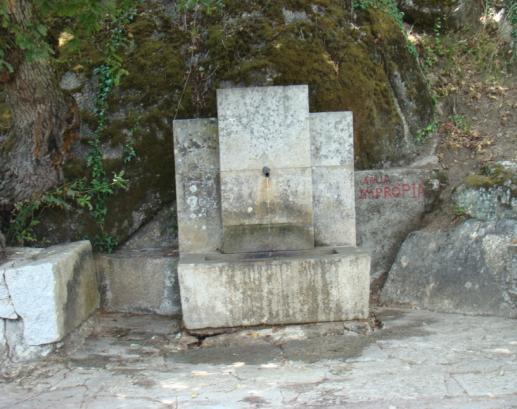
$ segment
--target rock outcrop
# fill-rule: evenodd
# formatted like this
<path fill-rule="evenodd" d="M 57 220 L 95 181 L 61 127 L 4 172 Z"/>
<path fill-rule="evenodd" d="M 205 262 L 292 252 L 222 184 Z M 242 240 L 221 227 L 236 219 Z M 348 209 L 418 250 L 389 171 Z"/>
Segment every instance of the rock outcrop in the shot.
<path fill-rule="evenodd" d="M 111 113 L 103 144 L 105 166 L 109 171 L 123 168 L 125 146 L 132 145 L 138 156 L 126 167 L 126 176 L 130 181 L 129 189 L 110 198 L 106 230 L 123 242 L 163 207 L 174 202 L 172 133 L 171 118 L 216 117 L 215 89 L 232 86 L 309 84 L 311 111 L 354 111 L 355 167 L 364 168 L 404 165 L 417 149 L 412 136 L 431 121 L 433 109 L 432 99 L 416 58 L 409 50 L 406 38 L 392 16 L 377 8 L 352 11 L 340 0 L 285 2 L 271 2 L 266 8 L 261 1 L 228 0 L 221 11 L 208 16 L 203 14 L 182 16 L 167 2 L 153 2 L 140 9 L 135 20 L 128 28 L 132 44 L 124 58 L 124 66 L 129 72 L 122 82 L 117 94 L 110 99 Z M 72 147 L 73 158 L 63 168 L 67 181 L 83 176 L 91 132 L 96 122 L 93 114 L 95 79 L 85 79 L 83 74 L 74 75 L 69 71 L 62 77 L 61 85 L 73 95 L 82 111 L 81 141 Z M 68 213 L 64 227 L 62 212 L 47 211 L 40 227 L 42 233 L 58 242 L 94 235 L 93 221 L 84 213 Z M 90 55 L 68 56 L 70 70 L 81 63 L 85 73 L 103 59 L 93 47 Z"/>

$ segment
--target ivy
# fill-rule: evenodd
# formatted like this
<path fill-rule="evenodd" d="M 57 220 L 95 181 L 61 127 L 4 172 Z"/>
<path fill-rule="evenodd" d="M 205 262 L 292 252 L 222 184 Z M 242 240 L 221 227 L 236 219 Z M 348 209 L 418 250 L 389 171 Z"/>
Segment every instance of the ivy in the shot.
<path fill-rule="evenodd" d="M 108 99 L 113 90 L 128 73 L 123 67 L 123 60 L 119 53 L 122 48 L 129 44 L 125 32 L 125 27 L 134 17 L 137 11 L 132 7 L 118 8 L 115 14 L 105 22 L 109 28 L 109 38 L 105 48 L 104 64 L 94 69 L 94 73 L 98 79 L 98 90 L 95 103 L 95 114 L 97 121 L 97 126 L 89 144 L 90 148 L 86 160 L 89 176 L 75 180 L 46 193 L 36 200 L 26 200 L 15 205 L 13 220 L 10 225 L 9 238 L 20 244 L 31 243 L 37 240 L 34 229 L 40 222 L 38 218 L 46 208 L 55 208 L 65 210 L 72 210 L 74 206 L 88 211 L 97 225 L 99 231 L 92 240 L 94 246 L 97 250 L 110 252 L 114 250 L 118 244 L 116 238 L 108 234 L 105 230 L 108 198 L 120 190 L 128 188 L 128 181 L 124 176 L 124 169 L 109 175 L 103 165 L 102 137 L 107 125 L 108 105 Z M 124 145 L 123 163 L 127 164 L 136 157 L 136 152 L 131 144 Z"/>

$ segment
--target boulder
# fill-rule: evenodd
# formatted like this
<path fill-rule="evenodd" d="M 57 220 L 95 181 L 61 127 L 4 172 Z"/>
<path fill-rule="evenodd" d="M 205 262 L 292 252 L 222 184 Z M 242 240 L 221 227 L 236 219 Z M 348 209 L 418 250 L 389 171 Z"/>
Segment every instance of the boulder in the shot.
<path fill-rule="evenodd" d="M 399 9 L 404 13 L 404 19 L 409 23 L 421 28 L 433 29 L 437 23 L 443 28 L 444 26 L 457 29 L 468 24 L 479 24 L 479 20 L 482 14 L 484 2 L 476 0 L 398 0 Z"/>
<path fill-rule="evenodd" d="M 484 168 L 482 173 L 478 175 L 470 175 L 466 178 L 465 183 L 458 187 L 453 194 L 453 199 L 456 211 L 459 215 L 465 215 L 482 220 L 492 220 L 504 218 L 508 218 L 517 219 L 517 163 L 507 161 L 497 163 Z"/>
<path fill-rule="evenodd" d="M 266 7 L 259 1 L 227 0 L 221 11 L 208 16 L 199 14 L 195 29 L 189 25 L 192 17 L 172 12 L 170 2 L 154 1 L 142 8 L 128 28 L 133 44 L 124 57 L 124 67 L 129 72 L 110 100 L 110 115 L 103 142 L 104 162 L 109 172 L 125 168 L 125 175 L 130 182 L 128 190 L 118 192 L 109 199 L 105 229 L 122 243 L 153 217 L 158 211 L 174 202 L 174 165 L 171 118 L 216 117 L 216 89 L 233 86 L 309 84 L 311 112 L 354 111 L 355 164 L 360 168 L 380 167 L 387 164 L 403 166 L 417 150 L 413 136 L 433 119 L 433 102 L 417 60 L 408 48 L 405 36 L 392 16 L 374 7 L 352 13 L 340 0 L 284 2 L 272 2 Z M 37 229 L 40 234 L 59 242 L 95 236 L 95 223 L 84 213 L 74 211 L 66 215 L 50 209 Z M 96 125 L 89 96 L 95 82 L 93 78 L 74 95 L 82 109 L 81 139 L 72 147 L 71 157 L 64 169 L 65 178 L 69 181 L 84 176 L 91 131 Z M 98 50 L 92 47 L 92 54 L 69 58 L 70 68 L 79 64 L 88 67 L 84 59 L 100 63 Z M 128 144 L 133 146 L 138 156 L 132 161 L 124 165 L 124 147 Z"/>
<path fill-rule="evenodd" d="M 503 219 L 495 221 L 468 220 L 449 231 L 417 231 L 411 234 L 403 244 L 389 273 L 387 281 L 381 295 L 381 301 L 386 304 L 405 304 L 415 307 L 445 312 L 475 315 L 493 315 L 517 318 L 517 246 L 515 239 L 517 232 L 517 219 Z"/>
<path fill-rule="evenodd" d="M 441 190 L 440 175 L 436 171 L 424 169 L 398 168 L 399 169 L 369 170 L 355 172 L 355 180 L 357 235 L 358 246 L 368 251 L 372 257 L 371 273 L 372 279 L 377 279 L 389 270 L 396 256 L 398 249 L 409 233 L 420 228 L 422 219 L 426 212 L 430 211 Z"/>

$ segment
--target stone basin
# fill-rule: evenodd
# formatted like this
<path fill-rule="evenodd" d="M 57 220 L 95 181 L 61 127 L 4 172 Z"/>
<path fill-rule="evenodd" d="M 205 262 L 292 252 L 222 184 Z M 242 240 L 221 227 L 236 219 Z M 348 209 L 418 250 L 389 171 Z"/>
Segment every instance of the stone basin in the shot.
<path fill-rule="evenodd" d="M 355 247 L 329 246 L 307 250 L 226 254 L 217 253 L 201 254 L 180 254 L 178 269 L 183 316 L 185 327 L 190 330 L 228 327 L 338 321 L 367 318 L 369 295 L 369 269 L 370 259 L 368 253 Z"/>

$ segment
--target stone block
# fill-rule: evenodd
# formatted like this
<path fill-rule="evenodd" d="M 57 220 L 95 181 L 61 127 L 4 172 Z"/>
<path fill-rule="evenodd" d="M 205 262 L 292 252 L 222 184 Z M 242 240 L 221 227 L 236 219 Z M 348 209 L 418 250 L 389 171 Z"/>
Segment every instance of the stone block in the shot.
<path fill-rule="evenodd" d="M 276 168 L 308 167 L 311 165 L 310 148 L 308 87 L 303 85 L 281 87 L 258 87 L 218 89 L 217 91 L 220 161 L 221 171 L 227 171 L 249 169 L 261 169 L 265 166 Z"/>
<path fill-rule="evenodd" d="M 476 220 L 468 220 L 448 231 L 417 231 L 410 234 L 403 244 L 389 273 L 388 278 L 381 295 L 381 302 L 388 304 L 405 304 L 415 307 L 444 312 L 478 315 L 497 315 L 517 319 L 517 253 L 513 243 L 517 230 L 517 219 L 503 219 L 498 221 L 487 222 Z"/>
<path fill-rule="evenodd" d="M 186 253 L 201 253 L 215 251 L 222 246 L 222 232 L 219 178 L 219 158 L 217 120 L 211 119 L 195 119 L 193 120 L 174 120 L 174 142 L 176 177 L 176 188 L 178 223 L 179 250 Z"/>
<path fill-rule="evenodd" d="M 387 272 L 395 259 L 399 247 L 409 233 L 419 228 L 424 214 L 430 209 L 440 190 L 440 183 L 437 175 L 433 170 L 400 168 L 399 169 L 369 170 L 355 172 L 355 195 L 357 234 L 357 244 L 369 252 L 372 256 L 372 276 Z"/>
<path fill-rule="evenodd" d="M 4 277 L 15 312 L 22 319 L 24 329 L 23 333 L 24 341 L 27 345 L 39 345 L 57 342 L 87 319 L 97 309 L 99 302 L 95 266 L 93 261 L 91 245 L 87 240 L 63 245 L 53 246 L 42 250 L 32 258 L 17 260 L 4 267 Z"/>
<path fill-rule="evenodd" d="M 192 173 L 219 172 L 218 124 L 217 119 L 211 118 L 206 119 L 199 119 L 177 120 L 173 120 L 174 143 L 175 165 L 176 174 L 188 175 Z"/>
<path fill-rule="evenodd" d="M 355 246 L 356 242 L 356 222 L 354 184 L 354 174 L 353 169 L 341 166 L 324 166 L 313 168 L 312 177 L 313 177 L 314 213 L 314 237 L 316 246 L 346 245 Z"/>
<path fill-rule="evenodd" d="M 349 166 L 353 170 L 354 162 L 353 137 L 353 117 L 352 112 L 323 112 L 319 113 L 310 113 L 310 120 L 311 148 L 311 156 L 312 166 Z"/>
<path fill-rule="evenodd" d="M 222 227 L 219 182 L 219 173 L 199 173 L 197 174 L 184 175 L 176 174 L 176 181 L 179 249 L 183 253 L 203 253 L 217 250 L 221 247 L 222 239 Z"/>
<path fill-rule="evenodd" d="M 97 269 L 101 278 L 102 286 L 102 303 L 103 309 L 113 312 L 150 313 L 165 315 L 175 315 L 181 313 L 177 275 L 177 264 L 178 260 L 177 253 L 158 249 L 147 251 L 127 251 L 110 254 L 103 254 L 96 256 Z"/>
<path fill-rule="evenodd" d="M 19 318 L 14 308 L 5 279 L 5 270 L 16 263 L 27 258 L 35 257 L 42 250 L 37 248 L 7 248 L 6 257 L 0 265 L 0 318 L 9 319 L 17 319 Z"/>
<path fill-rule="evenodd" d="M 312 180 L 310 168 L 296 168 L 294 169 L 281 169 L 273 170 L 269 178 L 264 177 L 261 170 L 245 170 L 237 172 L 221 172 L 221 180 L 222 216 L 224 226 L 263 224 L 299 224 L 312 225 L 313 220 L 312 199 Z"/>
<path fill-rule="evenodd" d="M 196 329 L 241 326 L 286 324 L 312 322 L 338 321 L 367 318 L 369 297 L 369 257 L 366 252 L 350 247 L 333 247 L 294 252 L 262 259 L 254 255 L 246 254 L 193 256 L 182 257 L 178 267 L 184 323 L 188 329 Z"/>

